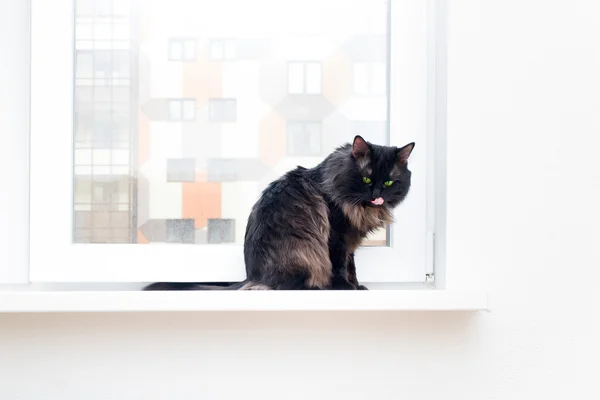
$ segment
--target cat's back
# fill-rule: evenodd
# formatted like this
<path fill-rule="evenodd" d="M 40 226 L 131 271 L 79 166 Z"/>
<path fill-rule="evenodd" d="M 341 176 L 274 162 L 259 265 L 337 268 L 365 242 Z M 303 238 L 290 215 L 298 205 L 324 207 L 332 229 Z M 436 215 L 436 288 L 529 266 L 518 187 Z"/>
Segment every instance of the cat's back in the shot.
<path fill-rule="evenodd" d="M 278 209 L 292 210 L 299 211 L 299 207 L 305 207 L 316 206 L 315 202 L 324 201 L 318 183 L 310 174 L 308 169 L 299 166 L 271 183 L 264 191 L 254 207 L 256 211 L 262 211 L 270 213 Z"/>
<path fill-rule="evenodd" d="M 244 252 L 247 275 L 249 279 L 272 288 L 280 287 L 285 280 L 292 279 L 298 286 L 325 288 L 329 283 L 331 272 L 328 247 L 329 232 L 330 228 L 328 207 L 316 181 L 307 169 L 298 167 L 270 184 L 255 204 L 249 217 L 245 237 Z"/>
<path fill-rule="evenodd" d="M 311 175 L 311 171 L 303 167 L 297 167 L 271 183 L 264 191 L 255 204 L 249 217 L 246 233 L 246 240 L 259 240 L 263 237 L 269 235 L 304 237 L 309 237 L 317 234 L 321 235 L 328 230 L 328 206 L 320 189 L 317 179 Z"/>

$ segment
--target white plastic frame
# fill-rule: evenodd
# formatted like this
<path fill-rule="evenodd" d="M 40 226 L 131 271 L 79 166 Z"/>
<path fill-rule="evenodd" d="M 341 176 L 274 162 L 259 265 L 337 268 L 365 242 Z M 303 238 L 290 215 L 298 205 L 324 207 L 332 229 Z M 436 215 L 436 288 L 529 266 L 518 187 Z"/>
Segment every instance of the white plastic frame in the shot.
<path fill-rule="evenodd" d="M 31 31 L 31 159 L 30 280 L 34 282 L 137 282 L 160 281 L 237 281 L 245 277 L 242 247 L 236 245 L 72 244 L 73 143 L 72 136 L 74 78 L 74 0 L 32 0 Z M 433 236 L 427 227 L 432 225 L 431 201 L 428 205 L 428 176 L 431 180 L 431 147 L 428 142 L 431 114 L 428 106 L 430 102 L 431 32 L 430 3 L 420 0 L 391 0 L 390 125 L 390 142 L 399 146 L 414 140 L 417 144 L 409 165 L 413 173 L 413 185 L 406 201 L 396 211 L 396 223 L 391 227 L 390 246 L 363 248 L 356 253 L 358 279 L 364 282 L 423 282 L 430 268 Z"/>

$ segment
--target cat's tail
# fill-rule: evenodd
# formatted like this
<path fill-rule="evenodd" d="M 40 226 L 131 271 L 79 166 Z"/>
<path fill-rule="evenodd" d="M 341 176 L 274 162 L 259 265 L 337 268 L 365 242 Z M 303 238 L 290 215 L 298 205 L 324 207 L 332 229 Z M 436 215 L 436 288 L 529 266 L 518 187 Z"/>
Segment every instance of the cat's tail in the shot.
<path fill-rule="evenodd" d="M 142 289 L 144 291 L 173 291 L 196 290 L 271 290 L 268 286 L 256 282 L 246 281 L 229 284 L 222 284 L 218 283 L 212 284 L 177 282 L 158 282 L 150 284 Z"/>

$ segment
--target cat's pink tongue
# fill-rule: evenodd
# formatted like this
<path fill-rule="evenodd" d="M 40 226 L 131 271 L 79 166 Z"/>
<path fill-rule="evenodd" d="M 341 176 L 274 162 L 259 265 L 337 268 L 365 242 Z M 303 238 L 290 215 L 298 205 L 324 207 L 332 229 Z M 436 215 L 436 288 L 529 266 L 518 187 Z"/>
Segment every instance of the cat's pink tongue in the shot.
<path fill-rule="evenodd" d="M 384 199 L 380 197 L 379 197 L 376 199 L 371 201 L 372 204 L 377 205 L 382 205 L 384 203 Z"/>

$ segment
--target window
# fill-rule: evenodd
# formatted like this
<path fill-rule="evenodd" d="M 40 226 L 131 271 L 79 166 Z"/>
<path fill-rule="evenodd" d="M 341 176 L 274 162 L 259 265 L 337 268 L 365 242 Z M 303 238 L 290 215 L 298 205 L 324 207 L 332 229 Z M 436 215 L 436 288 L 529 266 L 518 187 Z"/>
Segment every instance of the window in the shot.
<path fill-rule="evenodd" d="M 169 60 L 174 61 L 192 61 L 196 60 L 196 40 L 192 39 L 170 39 L 169 42 Z"/>
<path fill-rule="evenodd" d="M 318 122 L 289 122 L 287 128 L 287 149 L 288 155 L 297 156 L 317 156 L 321 154 L 321 124 Z"/>
<path fill-rule="evenodd" d="M 236 43 L 234 40 L 222 39 L 216 40 L 211 40 L 210 45 L 210 58 L 213 60 L 232 60 L 236 58 Z"/>
<path fill-rule="evenodd" d="M 194 219 L 170 219 L 166 221 L 167 230 L 167 234 L 166 243 L 186 243 L 191 244 L 195 243 Z"/>
<path fill-rule="evenodd" d="M 195 100 L 185 99 L 170 99 L 169 102 L 169 119 L 172 121 L 191 121 L 195 119 L 196 109 L 196 104 Z"/>
<path fill-rule="evenodd" d="M 167 182 L 194 182 L 196 177 L 195 172 L 195 159 L 171 159 L 167 161 Z"/>
<path fill-rule="evenodd" d="M 102 175 L 76 175 L 75 184 L 73 226 L 74 231 L 73 242 L 78 243 L 130 243 L 132 234 L 130 202 L 129 196 L 131 183 L 128 176 Z"/>
<path fill-rule="evenodd" d="M 237 101 L 234 99 L 209 99 L 209 120 L 217 122 L 229 122 L 236 121 L 237 115 Z"/>
<path fill-rule="evenodd" d="M 321 64 L 317 62 L 292 62 L 288 64 L 288 90 L 290 94 L 321 94 L 322 69 Z"/>
<path fill-rule="evenodd" d="M 360 279 L 365 282 L 424 282 L 430 265 L 432 213 L 428 204 L 431 176 L 428 67 L 427 2 L 416 0 L 356 0 L 350 9 L 343 0 L 270 1 L 260 0 L 250 3 L 238 0 L 179 2 L 157 0 L 158 8 L 139 1 L 113 7 L 113 0 L 95 0 L 92 7 L 73 0 L 32 1 L 31 201 L 31 280 L 35 282 L 67 282 L 233 281 L 245 278 L 242 247 L 248 214 L 261 192 L 272 180 L 299 164 L 310 168 L 358 132 L 374 142 L 399 146 L 415 140 L 418 150 L 412 157 L 413 185 L 409 198 L 396 212 L 397 223 L 375 234 L 356 255 Z M 231 19 L 232 8 L 242 15 L 252 12 L 252 19 Z M 173 63 L 195 59 L 193 63 Z M 177 38 L 184 31 L 186 39 Z"/>
<path fill-rule="evenodd" d="M 108 82 L 114 85 L 128 85 L 130 74 L 130 63 L 129 52 L 125 50 L 81 50 L 76 52 L 76 78 L 79 84 L 83 85 L 87 84 L 91 85 L 95 83 L 100 84 Z"/>

